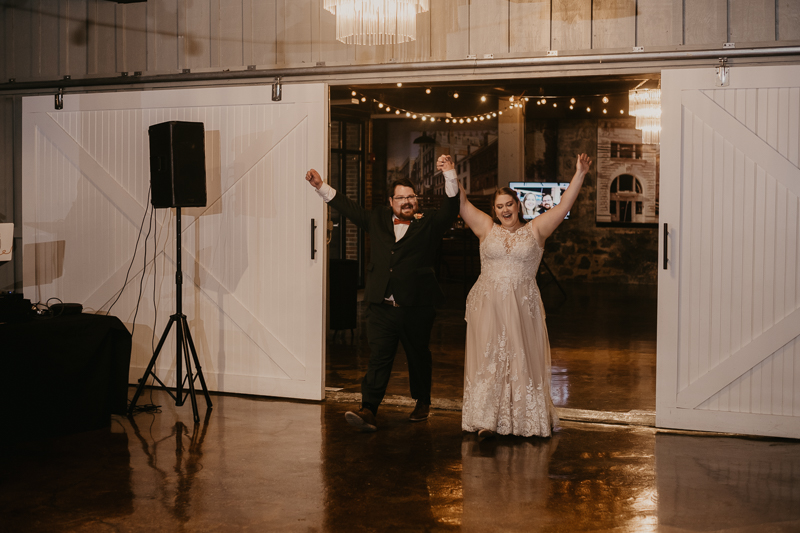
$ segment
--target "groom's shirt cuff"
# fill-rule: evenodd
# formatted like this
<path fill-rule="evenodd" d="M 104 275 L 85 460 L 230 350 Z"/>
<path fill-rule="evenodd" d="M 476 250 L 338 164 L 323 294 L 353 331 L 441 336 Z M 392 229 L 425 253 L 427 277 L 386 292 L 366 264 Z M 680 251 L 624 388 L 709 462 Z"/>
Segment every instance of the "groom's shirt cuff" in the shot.
<path fill-rule="evenodd" d="M 326 183 L 323 183 L 319 189 L 316 189 L 317 194 L 327 203 L 331 201 L 336 195 L 336 190 L 334 189 Z"/>
<path fill-rule="evenodd" d="M 445 192 L 448 197 L 454 197 L 459 193 L 457 172 L 453 169 L 443 172 L 445 183 Z"/>

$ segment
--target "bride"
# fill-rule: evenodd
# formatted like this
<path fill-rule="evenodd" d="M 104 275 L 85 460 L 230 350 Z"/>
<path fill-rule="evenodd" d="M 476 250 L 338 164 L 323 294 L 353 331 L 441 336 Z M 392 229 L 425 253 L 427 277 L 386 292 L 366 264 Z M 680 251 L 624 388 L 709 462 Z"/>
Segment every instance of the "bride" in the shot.
<path fill-rule="evenodd" d="M 535 278 L 544 249 L 545 240 L 556 230 L 575 202 L 592 160 L 584 153 L 577 157 L 576 172 L 568 188 L 556 206 L 527 223 L 522 218 L 520 201 L 516 193 L 507 187 L 496 190 L 492 202 L 492 216 L 485 214 L 468 201 L 462 187 L 460 215 L 480 241 L 481 274 L 467 297 L 466 308 L 467 329 L 462 427 L 465 431 L 476 432 L 483 438 L 494 434 L 548 437 L 559 421 L 550 394 L 550 350 L 543 307 Z M 444 172 L 454 166 L 449 156 L 441 156 L 436 165 Z"/>

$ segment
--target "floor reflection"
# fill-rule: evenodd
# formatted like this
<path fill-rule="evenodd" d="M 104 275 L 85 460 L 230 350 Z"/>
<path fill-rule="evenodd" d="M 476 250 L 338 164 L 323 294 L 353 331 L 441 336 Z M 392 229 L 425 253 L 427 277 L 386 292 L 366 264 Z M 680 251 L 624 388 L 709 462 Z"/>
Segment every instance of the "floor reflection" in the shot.
<path fill-rule="evenodd" d="M 729 528 L 741 531 L 770 527 L 775 531 L 800 531 L 800 448 L 798 441 L 720 437 L 702 437 L 683 435 L 658 434 L 655 440 L 659 523 L 665 526 L 696 530 L 699 524 L 713 524 L 714 528 L 721 530 Z"/>
<path fill-rule="evenodd" d="M 267 531 L 296 532 L 411 531 L 534 531 L 555 532 L 612 531 L 619 533 L 653 531 L 800 531 L 800 441 L 675 434 L 643 427 L 565 422 L 551 439 L 502 437 L 482 441 L 461 431 L 460 412 L 436 410 L 427 423 L 408 422 L 409 407 L 383 406 L 378 414 L 379 432 L 361 435 L 344 422 L 344 413 L 351 405 L 329 402 L 322 404 L 215 395 L 213 413 L 195 427 L 190 407 L 175 408 L 165 393 L 155 391 L 152 403 L 162 403 L 162 412 L 115 418 L 111 428 L 15 445 L 0 453 L 0 531 Z"/>
<path fill-rule="evenodd" d="M 127 418 L 140 445 L 140 449 L 146 458 L 146 462 L 160 480 L 157 486 L 160 494 L 158 499 L 163 507 L 175 518 L 178 524 L 184 525 L 191 519 L 191 506 L 195 476 L 202 470 L 203 446 L 212 410 L 207 408 L 203 423 L 192 423 L 191 435 L 189 428 L 180 420 L 176 421 L 170 434 L 150 442 L 141 431 L 134 416 Z M 168 453 L 164 458 L 165 467 L 159 466 L 159 451 L 169 449 L 170 445 L 174 445 L 174 459 Z"/>

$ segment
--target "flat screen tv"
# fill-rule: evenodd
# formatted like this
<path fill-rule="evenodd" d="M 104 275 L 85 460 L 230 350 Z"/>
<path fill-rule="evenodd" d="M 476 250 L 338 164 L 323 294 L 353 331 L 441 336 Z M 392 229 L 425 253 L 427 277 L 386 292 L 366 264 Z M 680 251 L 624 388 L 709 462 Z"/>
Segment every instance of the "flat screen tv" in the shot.
<path fill-rule="evenodd" d="M 547 211 L 559 203 L 564 192 L 570 184 L 567 182 L 510 182 L 509 187 L 516 192 L 522 205 L 522 212 L 523 216 L 526 220 L 530 220 Z M 569 212 L 564 218 L 569 218 Z"/>

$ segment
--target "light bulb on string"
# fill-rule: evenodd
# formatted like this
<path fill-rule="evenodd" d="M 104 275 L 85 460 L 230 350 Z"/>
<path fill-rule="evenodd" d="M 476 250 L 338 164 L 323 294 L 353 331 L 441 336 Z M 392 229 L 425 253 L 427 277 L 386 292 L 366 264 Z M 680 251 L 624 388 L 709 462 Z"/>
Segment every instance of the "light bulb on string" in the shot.
<path fill-rule="evenodd" d="M 420 117 L 422 118 L 422 121 L 427 121 L 427 117 L 425 116 Z"/>
<path fill-rule="evenodd" d="M 426 88 L 426 94 L 431 94 L 431 90 L 430 88 Z"/>
<path fill-rule="evenodd" d="M 607 114 L 607 110 L 605 109 L 602 110 L 603 114 Z"/>
<path fill-rule="evenodd" d="M 459 99 L 459 95 L 457 92 L 453 94 L 453 97 L 457 99 L 458 97 Z"/>
<path fill-rule="evenodd" d="M 411 115 L 411 113 L 410 112 L 406 112 L 406 117 L 410 117 Z"/>
<path fill-rule="evenodd" d="M 591 108 L 589 107 L 587 107 L 586 110 L 587 112 L 591 112 Z"/>
<path fill-rule="evenodd" d="M 554 109 L 555 108 L 557 107 L 557 103 L 554 102 L 553 105 Z"/>
<path fill-rule="evenodd" d="M 609 100 L 607 96 L 605 96 L 602 98 L 602 102 L 605 104 L 609 102 Z"/>
<path fill-rule="evenodd" d="M 541 105 L 541 102 L 537 100 L 536 104 L 539 105 Z"/>
<path fill-rule="evenodd" d="M 482 115 L 480 118 L 480 121 L 484 121 L 485 119 Z"/>
<path fill-rule="evenodd" d="M 459 120 L 459 123 L 463 124 L 464 123 L 464 119 L 463 118 Z"/>
<path fill-rule="evenodd" d="M 576 102 L 575 98 L 574 97 L 570 99 L 570 103 L 573 104 L 577 103 Z"/>
<path fill-rule="evenodd" d="M 571 105 L 570 104 L 569 109 L 573 110 L 571 109 L 574 109 L 574 107 L 575 106 Z"/>
<path fill-rule="evenodd" d="M 467 118 L 466 122 L 469 123 L 471 123 L 471 118 Z"/>
<path fill-rule="evenodd" d="M 403 83 L 402 85 L 402 82 L 397 82 L 397 87 L 402 87 Z"/>
<path fill-rule="evenodd" d="M 514 97 L 512 94 L 509 98 L 509 102 L 513 102 L 514 101 Z"/>
<path fill-rule="evenodd" d="M 380 108 L 383 108 L 384 106 L 384 105 L 382 102 L 378 104 L 379 109 Z"/>
<path fill-rule="evenodd" d="M 620 114 L 624 114 L 624 110 L 620 109 Z"/>
<path fill-rule="evenodd" d="M 449 124 L 450 123 L 450 119 L 449 118 L 444 121 Z"/>
<path fill-rule="evenodd" d="M 362 97 L 361 100 L 361 102 L 366 102 L 366 97 Z"/>
<path fill-rule="evenodd" d="M 493 117 L 497 117 L 497 113 L 495 112 L 493 112 L 492 115 Z"/>
<path fill-rule="evenodd" d="M 391 110 L 391 109 L 388 105 L 385 110 L 387 111 L 385 112 L 390 112 Z"/>
<path fill-rule="evenodd" d="M 416 119 L 417 117 L 416 113 L 415 115 L 414 113 L 412 116 L 413 119 Z"/>
<path fill-rule="evenodd" d="M 498 111 L 498 114 L 501 115 L 503 114 L 503 111 Z"/>
<path fill-rule="evenodd" d="M 351 96 L 356 97 L 354 96 L 358 96 L 357 95 L 356 91 L 352 91 L 351 94 Z"/>
<path fill-rule="evenodd" d="M 480 102 L 486 102 L 486 96 L 481 96 L 480 100 L 482 101 Z"/>
<path fill-rule="evenodd" d="M 529 100 L 528 96 L 527 98 L 526 96 L 524 99 L 525 102 L 528 102 Z"/>
<path fill-rule="evenodd" d="M 546 104 L 546 99 L 544 98 L 541 99 L 541 103 L 542 105 Z"/>
<path fill-rule="evenodd" d="M 399 115 L 401 113 L 400 110 L 396 110 L 395 113 L 397 115 Z"/>

